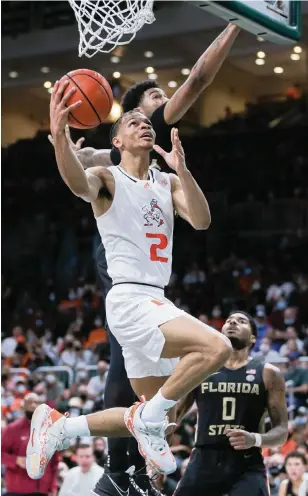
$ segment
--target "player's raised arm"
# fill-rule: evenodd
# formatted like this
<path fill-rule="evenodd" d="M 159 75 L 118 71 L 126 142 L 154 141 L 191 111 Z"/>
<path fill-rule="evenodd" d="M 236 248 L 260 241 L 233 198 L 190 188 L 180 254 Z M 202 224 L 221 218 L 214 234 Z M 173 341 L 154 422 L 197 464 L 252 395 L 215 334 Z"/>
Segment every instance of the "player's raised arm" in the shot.
<path fill-rule="evenodd" d="M 82 165 L 78 159 L 75 151 L 71 143 L 68 125 L 67 126 L 69 112 L 81 104 L 80 100 L 66 108 L 66 103 L 75 90 L 74 87 L 63 96 L 64 90 L 68 83 L 68 79 L 60 84 L 57 82 L 51 97 L 50 106 L 50 121 L 51 131 L 56 157 L 58 168 L 62 178 L 67 185 L 76 196 L 81 197 L 86 201 L 92 202 L 97 199 L 103 180 L 94 173 L 86 174 Z"/>
<path fill-rule="evenodd" d="M 186 164 L 184 151 L 180 141 L 177 129 L 173 128 L 171 132 L 172 149 L 170 153 L 165 152 L 159 145 L 154 145 L 154 150 L 161 155 L 169 166 L 176 171 L 177 175 L 170 174 L 171 178 L 172 196 L 174 207 L 178 214 L 187 221 L 197 230 L 207 230 L 211 222 L 211 217 L 208 203 L 202 191 L 187 168 Z"/>
<path fill-rule="evenodd" d="M 182 86 L 178 89 L 172 97 L 167 103 L 164 110 L 164 118 L 167 124 L 173 124 L 177 122 L 182 118 L 197 99 L 206 87 L 210 85 L 226 58 L 240 30 L 237 25 L 229 24 L 225 30 L 220 34 L 210 46 L 201 56 L 193 67 L 189 76 Z"/>

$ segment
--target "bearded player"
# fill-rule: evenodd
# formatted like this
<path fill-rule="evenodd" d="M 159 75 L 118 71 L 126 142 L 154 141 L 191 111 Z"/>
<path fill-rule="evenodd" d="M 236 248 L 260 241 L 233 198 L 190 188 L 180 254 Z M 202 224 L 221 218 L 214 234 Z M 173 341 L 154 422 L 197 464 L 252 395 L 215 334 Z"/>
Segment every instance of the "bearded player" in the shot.
<path fill-rule="evenodd" d="M 287 441 L 288 429 L 288 415 L 285 396 L 285 382 L 278 368 L 249 357 L 250 351 L 257 338 L 257 329 L 252 317 L 244 312 L 238 311 L 230 314 L 221 331 L 232 343 L 233 351 L 223 368 L 210 376 L 178 406 L 178 412 L 181 416 L 196 400 L 198 408 L 198 421 L 196 443 L 186 471 L 176 491 L 174 496 L 191 496 L 192 494 L 208 496 L 270 496 L 261 450 L 264 447 L 275 447 L 283 445 Z M 262 434 L 262 420 L 267 411 L 271 421 L 271 430 Z"/>
<path fill-rule="evenodd" d="M 177 308 L 164 297 L 164 286 L 168 284 L 171 270 L 174 209 L 196 229 L 206 229 L 210 222 L 209 208 L 205 197 L 186 167 L 184 154 L 176 129 L 172 131 L 173 151 L 164 157 L 177 173 L 170 175 L 149 168 L 150 152 L 154 146 L 155 134 L 149 118 L 135 111 L 124 114 L 115 125 L 113 131 L 113 145 L 120 150 L 122 158 L 121 167 L 96 167 L 86 173 L 69 143 L 66 132 L 68 114 L 79 102 L 67 108 L 65 104 L 74 91 L 74 87 L 63 97 L 67 81 L 56 85 L 51 98 L 51 128 L 59 171 L 64 181 L 74 194 L 91 204 L 106 253 L 108 270 L 114 284 L 106 299 L 107 319 L 112 332 L 122 347 L 126 371 L 134 391 L 140 399 L 144 395 L 147 401 L 128 409 L 125 419 L 128 428 L 138 441 L 140 451 L 150 464 L 163 473 L 172 473 L 176 468 L 176 464 L 165 438 L 165 433 L 168 426 L 166 415 L 177 404 L 178 400 L 196 387 L 203 378 L 219 369 L 229 356 L 231 349 L 229 339 Z M 48 428 L 41 440 L 43 445 L 48 435 Z M 42 426 L 37 425 L 35 430 L 40 431 Z"/>

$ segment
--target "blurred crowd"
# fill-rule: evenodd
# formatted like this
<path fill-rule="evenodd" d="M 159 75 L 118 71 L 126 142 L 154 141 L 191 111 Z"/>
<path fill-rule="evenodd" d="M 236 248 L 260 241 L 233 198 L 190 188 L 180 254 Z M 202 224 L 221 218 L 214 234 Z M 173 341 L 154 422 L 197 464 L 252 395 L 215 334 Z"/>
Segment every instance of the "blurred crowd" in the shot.
<path fill-rule="evenodd" d="M 279 366 L 285 375 L 289 418 L 289 439 L 281 449 L 265 450 L 264 454 L 273 496 L 277 495 L 280 483 L 286 476 L 285 457 L 296 450 L 302 457 L 302 463 L 288 472 L 289 478 L 306 469 L 303 460 L 308 462 L 308 226 L 307 178 L 308 172 L 307 128 L 295 127 L 287 130 L 254 131 L 244 134 L 219 134 L 216 129 L 203 131 L 192 138 L 184 138 L 184 145 L 193 174 L 207 195 L 212 212 L 212 226 L 208 232 L 194 232 L 181 220 L 176 220 L 173 273 L 166 295 L 178 306 L 219 330 L 229 312 L 234 309 L 244 309 L 254 316 L 258 329 L 258 339 L 252 353 Z M 19 453 L 12 458 L 12 425 L 27 428 L 34 406 L 43 401 L 72 417 L 104 409 L 104 393 L 109 360 L 108 338 L 104 327 L 105 311 L 101 296 L 101 288 L 95 270 L 95 254 L 99 240 L 89 206 L 71 195 L 59 179 L 52 150 L 46 136 L 43 132 L 33 140 L 23 140 L 3 150 L 3 218 L 2 333 L 2 460 L 3 494 L 14 477 L 25 478 L 25 447 L 20 436 Z M 54 469 L 44 487 L 31 486 L 24 492 L 65 496 L 65 478 L 90 473 L 99 478 L 106 459 L 106 440 L 102 438 L 78 439 L 54 461 Z M 196 413 L 193 409 L 185 418 L 173 438 L 173 450 L 178 463 L 178 471 L 164 481 L 163 493 L 170 496 L 186 468 L 194 440 Z M 108 148 L 107 127 L 102 126 L 99 131 L 87 134 L 87 144 Z"/>

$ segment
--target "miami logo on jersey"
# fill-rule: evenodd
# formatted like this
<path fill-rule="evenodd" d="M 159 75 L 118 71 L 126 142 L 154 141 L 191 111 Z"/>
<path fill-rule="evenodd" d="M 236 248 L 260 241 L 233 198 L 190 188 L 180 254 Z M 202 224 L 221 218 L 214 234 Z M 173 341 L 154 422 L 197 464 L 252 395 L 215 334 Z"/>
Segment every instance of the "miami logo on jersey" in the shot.
<path fill-rule="evenodd" d="M 162 211 L 158 204 L 158 202 L 156 199 L 152 199 L 150 203 L 150 207 L 149 205 L 145 205 L 142 209 L 145 213 L 143 217 L 144 217 L 146 224 L 145 222 L 144 226 L 153 226 L 155 222 L 156 223 L 158 228 L 159 227 L 164 224 L 164 221 L 162 217 L 163 212 Z"/>

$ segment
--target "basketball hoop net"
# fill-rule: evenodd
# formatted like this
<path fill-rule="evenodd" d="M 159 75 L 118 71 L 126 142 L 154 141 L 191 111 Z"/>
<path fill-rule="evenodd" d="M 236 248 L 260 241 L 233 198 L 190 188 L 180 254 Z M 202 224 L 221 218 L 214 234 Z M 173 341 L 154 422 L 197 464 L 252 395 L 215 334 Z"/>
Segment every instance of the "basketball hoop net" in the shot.
<path fill-rule="evenodd" d="M 80 37 L 79 46 L 79 56 L 85 55 L 90 58 L 99 52 L 110 53 L 116 46 L 130 43 L 144 24 L 150 24 L 156 20 L 152 11 L 154 0 L 68 0 L 74 11 L 78 25 Z"/>

